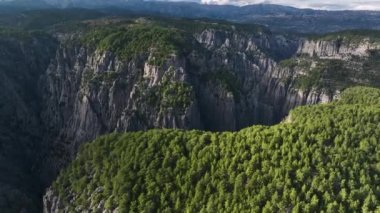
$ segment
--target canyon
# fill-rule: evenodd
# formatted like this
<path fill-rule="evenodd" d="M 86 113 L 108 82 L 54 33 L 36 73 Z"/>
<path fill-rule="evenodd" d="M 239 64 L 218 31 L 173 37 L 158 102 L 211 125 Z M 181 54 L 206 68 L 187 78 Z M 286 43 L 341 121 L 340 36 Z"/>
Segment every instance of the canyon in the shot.
<path fill-rule="evenodd" d="M 272 125 L 280 122 L 297 106 L 331 102 L 337 98 L 342 90 L 352 85 L 379 86 L 380 74 L 377 66 L 380 48 L 379 37 L 373 36 L 369 37 L 356 31 L 349 31 L 352 36 L 324 37 L 313 38 L 275 33 L 262 26 L 191 20 L 166 22 L 140 18 L 123 20 L 115 19 L 80 22 L 87 27 L 71 30 L 56 30 L 48 33 L 28 32 L 21 34 L 14 32 L 1 34 L 1 76 L 0 112 L 1 162 L 13 162 L 12 166 L 2 163 L 1 167 L 10 172 L 9 178 L 1 176 L 2 199 L 10 202 L 0 202 L 0 208 L 33 209 L 42 208 L 36 202 L 63 168 L 74 159 L 81 145 L 107 133 L 169 128 L 190 130 L 195 129 L 217 132 L 222 131 L 236 131 L 256 124 Z M 143 40 L 144 44 L 154 44 L 126 55 L 120 54 L 124 43 L 106 43 L 111 39 L 115 41 L 130 33 Z M 45 197 L 45 212 L 59 212 L 58 204 L 51 204 L 58 200 L 48 193 Z M 143 33 L 150 32 L 163 36 L 161 41 Z M 110 31 L 104 23 L 112 23 Z M 90 42 L 95 38 L 99 39 L 95 45 Z M 171 38 L 178 35 L 178 41 Z M 6 206 L 13 202 L 18 205 Z M 131 44 L 137 40 L 128 40 Z M 186 29 L 181 26 L 191 26 Z M 99 31 L 103 33 L 92 34 Z"/>

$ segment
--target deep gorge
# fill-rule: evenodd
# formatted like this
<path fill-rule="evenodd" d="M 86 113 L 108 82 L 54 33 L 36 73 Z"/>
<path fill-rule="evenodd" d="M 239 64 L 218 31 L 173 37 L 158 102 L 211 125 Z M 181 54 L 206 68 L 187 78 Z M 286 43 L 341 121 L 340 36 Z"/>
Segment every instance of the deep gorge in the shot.
<path fill-rule="evenodd" d="M 280 122 L 297 106 L 331 102 L 343 89 L 354 85 L 379 86 L 379 73 L 372 59 L 378 57 L 379 43 L 368 39 L 365 35 L 354 33 L 357 40 L 341 40 L 337 38 L 318 38 L 296 37 L 274 33 L 263 27 L 254 25 L 247 29 L 245 25 L 223 24 L 201 21 L 202 28 L 195 28 L 199 21 L 167 22 L 157 22 L 142 18 L 123 21 L 109 19 L 112 27 L 105 27 L 101 21 L 89 24 L 89 28 L 41 33 L 31 32 L 15 32 L 2 34 L 0 42 L 1 48 L 0 120 L 1 154 L 2 162 L 14 162 L 14 166 L 4 163 L 0 166 L 11 173 L 12 178 L 2 177 L 0 186 L 5 189 L 2 198 L 15 202 L 22 208 L 40 209 L 42 204 L 36 204 L 61 169 L 74 159 L 81 144 L 108 133 L 167 128 L 204 130 L 216 132 L 235 131 L 257 124 L 272 125 Z M 338 78 L 333 74 L 339 71 L 344 74 Z"/>

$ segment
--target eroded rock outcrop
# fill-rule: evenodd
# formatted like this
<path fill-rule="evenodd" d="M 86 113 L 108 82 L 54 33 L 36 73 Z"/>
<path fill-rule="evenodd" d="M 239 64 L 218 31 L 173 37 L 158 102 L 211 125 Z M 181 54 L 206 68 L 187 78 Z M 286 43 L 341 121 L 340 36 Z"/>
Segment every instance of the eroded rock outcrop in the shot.
<path fill-rule="evenodd" d="M 302 41 L 298 50 L 298 54 L 305 54 L 311 57 L 315 56 L 320 58 L 327 59 L 348 59 L 352 56 L 364 57 L 368 57 L 371 50 L 375 50 L 380 49 L 380 43 L 373 42 L 369 39 L 365 39 L 357 41 L 352 41 L 341 38 L 338 38 L 330 40 L 306 40 Z"/>
<path fill-rule="evenodd" d="M 51 131 L 52 144 L 51 148 L 52 164 L 47 164 L 45 168 L 53 178 L 57 171 L 73 158 L 80 144 L 94 139 L 100 135 L 115 131 L 120 132 L 160 128 L 202 129 L 215 131 L 236 130 L 255 124 L 272 124 L 280 121 L 293 108 L 300 105 L 330 101 L 333 97 L 320 90 L 300 91 L 292 83 L 283 81 L 294 75 L 296 71 L 279 67 L 278 60 L 290 57 L 295 54 L 298 47 L 298 40 L 292 40 L 262 32 L 253 34 L 224 30 L 207 29 L 194 35 L 195 47 L 184 55 L 169 55 L 162 65 L 151 64 L 153 54 L 148 52 L 128 60 L 122 59 L 110 51 L 101 51 L 82 45 L 72 45 L 62 44 L 41 82 L 45 86 L 44 97 L 46 105 L 43 115 L 46 125 Z"/>
<path fill-rule="evenodd" d="M 272 124 L 281 121 L 291 109 L 300 105 L 330 102 L 335 98 L 339 90 L 326 89 L 324 85 L 315 86 L 306 82 L 307 88 L 298 82 L 320 63 L 313 60 L 315 56 L 318 60 L 323 58 L 345 60 L 347 55 L 357 55 L 361 57 L 369 57 L 362 47 L 355 49 L 342 46 L 338 48 L 336 43 L 304 41 L 271 34 L 267 32 L 245 33 L 234 30 L 216 29 L 209 28 L 192 35 L 192 48 L 183 54 L 168 54 L 161 64 L 152 63 L 156 56 L 152 49 L 136 55 L 132 58 L 124 58 L 109 50 L 100 50 L 83 44 L 62 42 L 41 80 L 44 107 L 42 111 L 42 120 L 47 129 L 50 147 L 42 171 L 45 178 L 50 181 L 56 176 L 57 172 L 73 159 L 80 145 L 95 138 L 100 135 L 116 131 L 120 132 L 164 128 L 199 129 L 215 131 L 236 130 L 255 124 Z M 44 198 L 45 212 L 58 212 L 65 209 L 54 192 L 48 191 Z M 298 55 L 311 54 L 307 66 L 283 66 L 279 61 Z M 102 209 L 101 203 L 93 203 L 94 209 Z M 301 60 L 296 57 L 297 63 Z"/>

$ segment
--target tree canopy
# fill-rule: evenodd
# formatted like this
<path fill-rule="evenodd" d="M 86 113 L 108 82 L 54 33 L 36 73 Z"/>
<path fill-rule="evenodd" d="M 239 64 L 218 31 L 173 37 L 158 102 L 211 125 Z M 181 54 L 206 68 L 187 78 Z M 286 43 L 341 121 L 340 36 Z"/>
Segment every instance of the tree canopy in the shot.
<path fill-rule="evenodd" d="M 75 161 L 63 171 L 53 185 L 53 190 L 70 210 L 96 209 L 99 203 L 103 203 L 102 208 L 124 212 L 307 212 L 374 212 L 380 210 L 380 90 L 362 87 L 345 90 L 339 100 L 329 104 L 299 107 L 292 111 L 286 120 L 275 126 L 255 126 L 236 132 L 223 132 L 217 133 L 198 131 L 166 130 L 154 130 L 129 133 L 115 133 L 101 137 L 90 143 L 83 145 Z"/>

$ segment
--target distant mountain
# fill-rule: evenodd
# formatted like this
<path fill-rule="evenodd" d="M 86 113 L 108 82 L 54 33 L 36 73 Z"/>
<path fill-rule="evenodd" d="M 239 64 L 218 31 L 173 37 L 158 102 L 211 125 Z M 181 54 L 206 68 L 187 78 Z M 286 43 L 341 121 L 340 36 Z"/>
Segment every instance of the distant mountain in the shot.
<path fill-rule="evenodd" d="M 0 23 L 0 212 L 41 212 L 44 189 L 51 184 L 61 170 L 74 159 L 80 145 L 107 133 L 164 128 L 196 129 L 211 131 L 234 131 L 256 124 L 272 125 L 284 120 L 291 109 L 301 105 L 331 102 L 346 88 L 359 85 L 380 88 L 380 31 L 373 30 L 347 31 L 323 35 L 305 36 L 294 33 L 273 32 L 260 24 L 242 24 L 214 20 L 158 17 L 168 11 L 177 16 L 195 17 L 202 14 L 213 18 L 222 17 L 237 18 L 238 11 L 246 10 L 247 15 L 256 10 L 271 17 L 291 16 L 302 10 L 306 18 L 329 12 L 297 9 L 273 5 L 260 5 L 243 7 L 221 6 L 209 6 L 190 3 L 128 3 L 119 9 L 103 6 L 99 9 L 40 9 L 29 1 L 3 3 Z M 362 102 L 363 108 L 356 105 L 340 108 L 326 116 L 320 116 L 320 110 L 308 111 L 297 118 L 310 119 L 293 128 L 282 129 L 296 119 L 292 114 L 286 122 L 268 132 L 267 137 L 254 132 L 249 136 L 252 140 L 279 139 L 288 145 L 294 145 L 295 132 L 302 134 L 301 141 L 307 140 L 319 147 L 341 147 L 342 139 L 349 140 L 351 136 L 363 151 L 377 151 L 378 147 L 368 149 L 368 142 L 376 144 L 379 115 L 378 104 L 371 107 L 376 111 L 372 114 L 364 114 L 371 108 Z M 59 201 L 66 202 L 71 194 L 74 202 L 61 207 L 75 207 L 63 212 L 84 212 L 94 206 L 102 208 L 102 198 L 107 197 L 103 207 L 119 205 L 119 194 L 112 196 L 109 186 L 113 178 L 104 179 L 104 193 L 99 198 L 97 188 L 96 176 L 90 176 L 92 167 L 85 164 L 83 172 L 68 178 L 64 174 L 72 175 L 71 170 L 66 170 L 49 193 L 45 197 L 45 212 L 60 212 Z M 374 153 L 367 154 L 347 146 L 352 155 L 344 155 L 349 160 L 365 157 L 360 165 L 368 165 L 367 169 L 372 169 Z M 358 205 L 342 204 L 344 210 L 356 212 L 367 199 L 361 196 Z M 108 159 L 118 163 L 118 158 L 108 158 L 113 153 L 101 148 L 104 152 L 99 160 L 108 164 Z M 367 99 L 378 93 L 371 90 L 359 90 L 360 100 Z M 156 169 L 151 175 L 135 166 L 137 174 L 156 179 Z M 233 133 L 236 142 L 248 138 L 246 134 Z M 256 195 L 257 185 L 253 182 L 246 192 Z M 307 184 L 320 178 L 312 176 L 299 182 Z M 250 197 L 242 192 L 243 201 L 234 203 L 251 203 Z M 238 157 L 244 157 L 248 153 L 244 144 L 242 152 L 234 153 Z M 152 150 L 157 156 L 145 159 L 160 160 L 161 151 Z M 333 205 L 335 200 L 330 200 L 320 204 L 322 208 Z M 183 155 L 196 156 L 201 152 L 193 149 Z M 275 144 L 264 143 L 260 147 L 277 149 Z M 179 141 L 165 134 L 166 139 L 174 145 Z M 87 184 L 85 177 L 93 178 L 85 191 L 82 187 Z M 127 154 L 142 163 L 136 166 L 145 166 L 143 159 Z M 367 172 L 358 170 L 350 180 L 357 181 L 356 175 Z M 313 125 L 305 133 L 302 128 L 308 125 L 310 120 Z M 171 160 L 167 158 L 164 168 L 171 168 Z M 282 151 L 277 154 L 281 158 L 291 152 Z M 323 127 L 328 127 L 319 135 L 313 134 Z M 325 104 L 319 108 L 329 110 L 332 105 Z M 220 170 L 219 174 L 241 174 Z M 230 188 L 220 191 L 230 196 Z M 283 183 L 273 179 L 266 179 L 271 183 Z M 171 194 L 173 187 L 169 191 L 159 190 L 164 194 Z M 224 153 L 219 154 L 227 159 L 234 159 Z M 198 182 L 189 182 L 193 190 Z M 301 150 L 315 150 L 296 145 Z M 346 173 L 340 173 L 339 178 L 347 178 Z M 336 168 L 335 163 L 331 165 L 322 169 Z M 98 196 L 90 202 L 88 195 Z M 103 174 L 116 176 L 104 169 Z M 354 184 L 367 190 L 367 185 Z M 260 198 L 260 203 L 265 203 L 268 198 Z M 197 143 L 198 139 L 193 137 L 190 143 Z M 273 29 L 282 29 L 278 26 L 271 23 Z M 199 194 L 204 198 L 213 197 L 206 194 Z M 123 185 L 115 182 L 119 191 Z M 369 186 L 378 186 L 378 182 L 372 182 Z M 359 133 L 357 137 L 346 130 Z M 121 175 L 119 181 L 128 183 Z M 63 186 L 65 196 L 59 194 Z M 76 208 L 78 204 L 84 204 L 82 209 Z M 110 164 L 112 168 L 118 168 L 116 164 Z M 335 187 L 335 179 L 329 185 Z M 310 147 L 308 143 L 301 142 L 306 147 Z M 184 196 L 179 202 L 185 204 Z M 19 8 L 12 12 L 8 8 Z M 350 175 L 353 170 L 346 167 Z M 351 188 L 355 192 L 363 189 Z M 367 140 L 366 134 L 374 139 Z M 198 9 L 204 12 L 192 13 Z M 140 191 L 133 191 L 132 197 Z M 301 203 L 300 208 L 308 209 Z M 252 153 L 262 153 L 260 149 Z M 265 169 L 261 174 L 269 174 Z M 143 199 L 140 206 L 146 205 Z M 323 152 L 316 153 L 332 156 Z M 286 141 L 276 136 L 283 136 Z M 121 151 L 126 149 L 114 147 Z M 245 170 L 251 167 L 240 167 Z"/>
<path fill-rule="evenodd" d="M 124 8 L 134 11 L 146 13 L 153 13 L 168 16 L 175 16 L 191 18 L 202 18 L 220 19 L 238 22 L 249 23 L 257 23 L 265 25 L 275 30 L 295 31 L 303 33 L 322 33 L 352 29 L 380 29 L 380 12 L 368 11 L 329 11 L 306 9 L 299 9 L 291 7 L 278 5 L 266 4 L 249 5 L 242 7 L 227 5 L 204 5 L 196 3 L 174 2 L 130 2 L 124 4 Z"/>
<path fill-rule="evenodd" d="M 73 7 L 77 7 L 97 9 L 106 9 L 113 13 L 116 9 L 123 13 L 127 11 L 137 13 L 192 18 L 198 18 L 219 19 L 237 22 L 250 23 L 257 23 L 265 25 L 276 31 L 294 31 L 302 33 L 324 33 L 352 29 L 380 29 L 380 11 L 329 11 L 306 9 L 300 9 L 287 6 L 268 4 L 262 4 L 250 5 L 241 7 L 229 5 L 207 5 L 190 2 L 165 2 L 153 1 L 131 0 L 35 0 L 14 0 L 0 3 L 0 5 L 9 5 L 26 7 L 28 9 L 52 7 L 64 8 Z"/>
<path fill-rule="evenodd" d="M 5 7 L 3 6 L 14 7 L 25 7 L 30 9 L 43 8 L 50 7 L 52 6 L 48 3 L 42 0 L 4 0 L 2 1 L 0 0 L 0 6 Z"/>
<path fill-rule="evenodd" d="M 127 0 L 106 0 L 108 1 L 100 0 L 43 0 L 47 3 L 54 6 L 63 7 L 101 7 L 113 5 L 113 6 L 123 4 L 127 2 Z"/>

